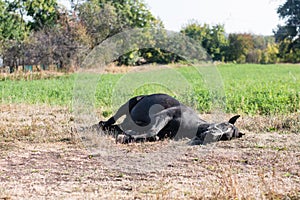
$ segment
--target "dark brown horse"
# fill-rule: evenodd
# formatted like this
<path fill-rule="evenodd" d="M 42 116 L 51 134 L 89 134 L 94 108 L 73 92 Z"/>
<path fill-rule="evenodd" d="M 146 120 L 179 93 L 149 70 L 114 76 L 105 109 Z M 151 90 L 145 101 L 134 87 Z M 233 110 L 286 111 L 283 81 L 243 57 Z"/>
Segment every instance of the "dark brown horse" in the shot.
<path fill-rule="evenodd" d="M 201 119 L 195 111 L 189 107 L 182 104 L 177 100 L 166 94 L 153 94 L 149 95 L 137 96 L 132 98 L 118 109 L 114 116 L 113 116 L 106 121 L 100 121 L 97 126 L 104 131 L 115 135 L 119 142 L 125 143 L 139 141 L 150 141 L 161 140 L 167 138 L 172 138 L 176 139 L 185 138 L 193 139 L 188 143 L 192 145 L 204 144 L 220 140 L 230 140 L 233 138 L 239 138 L 243 135 L 234 124 L 240 116 L 238 115 L 231 118 L 228 122 L 214 123 L 209 123 Z M 116 125 L 116 121 L 123 116 L 126 116 L 122 123 Z"/>

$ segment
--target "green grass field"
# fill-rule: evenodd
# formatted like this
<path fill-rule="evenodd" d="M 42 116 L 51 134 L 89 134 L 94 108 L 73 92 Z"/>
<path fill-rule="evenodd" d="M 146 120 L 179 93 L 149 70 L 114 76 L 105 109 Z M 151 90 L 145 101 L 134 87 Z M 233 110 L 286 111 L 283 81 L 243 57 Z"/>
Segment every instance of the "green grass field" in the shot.
<path fill-rule="evenodd" d="M 217 66 L 220 76 L 222 80 L 216 83 L 224 83 L 224 90 L 218 89 L 225 94 L 226 98 L 222 98 L 224 109 L 227 113 L 241 113 L 250 115 L 254 115 L 258 114 L 263 115 L 286 114 L 298 112 L 300 108 L 300 65 L 259 65 L 247 64 L 243 65 L 231 64 Z M 214 103 L 212 99 L 214 95 L 208 88 L 203 77 L 204 70 L 200 74 L 198 68 L 190 67 L 177 67 L 166 70 L 152 71 L 144 71 L 132 74 L 115 74 L 89 75 L 90 76 L 99 76 L 99 79 L 95 95 L 95 105 L 104 109 L 106 113 L 111 113 L 115 106 L 125 100 L 126 95 L 131 96 L 141 94 L 146 94 L 158 92 L 164 92 L 168 93 L 201 112 L 210 112 Z M 74 89 L 74 84 L 78 75 L 72 74 L 46 79 L 30 80 L 11 80 L 8 78 L 0 80 L 0 102 L 5 104 L 16 103 L 39 104 L 64 105 L 71 108 Z M 124 98 L 121 98 L 120 102 L 113 102 L 114 94 L 124 90 L 131 94 L 124 94 Z M 143 84 L 136 84 L 139 86 L 135 88 L 128 87 L 133 85 L 138 82 Z"/>

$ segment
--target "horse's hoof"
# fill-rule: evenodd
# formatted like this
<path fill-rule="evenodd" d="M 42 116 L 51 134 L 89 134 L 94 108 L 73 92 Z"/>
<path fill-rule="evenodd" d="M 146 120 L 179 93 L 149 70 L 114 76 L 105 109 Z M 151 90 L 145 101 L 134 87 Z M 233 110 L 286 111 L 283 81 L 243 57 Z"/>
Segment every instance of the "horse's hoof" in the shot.
<path fill-rule="evenodd" d="M 121 134 L 119 134 L 116 138 L 116 143 L 127 144 L 133 142 L 133 138 L 127 135 Z"/>

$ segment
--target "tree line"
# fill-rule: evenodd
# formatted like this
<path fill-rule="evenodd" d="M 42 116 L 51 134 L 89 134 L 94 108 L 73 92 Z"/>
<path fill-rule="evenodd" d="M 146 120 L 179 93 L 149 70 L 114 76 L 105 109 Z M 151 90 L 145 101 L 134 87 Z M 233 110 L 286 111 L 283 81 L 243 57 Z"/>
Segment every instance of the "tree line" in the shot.
<path fill-rule="evenodd" d="M 152 15 L 143 0 L 70 0 L 71 8 L 66 8 L 57 0 L 0 0 L 0 56 L 5 66 L 9 66 L 12 71 L 19 65 L 49 65 L 54 64 L 63 69 L 67 69 L 73 66 L 79 66 L 86 55 L 95 47 L 107 39 L 125 30 L 136 28 L 152 28 L 161 30 L 161 34 L 167 34 L 163 30 L 164 26 L 161 20 Z M 203 47 L 214 61 L 245 63 L 255 63 L 300 62 L 300 0 L 287 0 L 277 11 L 280 17 L 285 20 L 285 25 L 279 26 L 274 30 L 274 36 L 264 36 L 245 33 L 238 34 L 234 33 L 227 34 L 223 25 L 219 24 L 211 26 L 207 24 L 202 24 L 196 21 L 191 21 L 181 29 L 181 33 L 193 39 Z M 180 62 L 183 58 L 167 50 L 158 48 L 138 49 L 126 53 L 115 60 L 117 65 L 136 65 L 153 62 L 160 63 Z M 149 37 L 146 42 L 153 42 L 153 38 Z"/>

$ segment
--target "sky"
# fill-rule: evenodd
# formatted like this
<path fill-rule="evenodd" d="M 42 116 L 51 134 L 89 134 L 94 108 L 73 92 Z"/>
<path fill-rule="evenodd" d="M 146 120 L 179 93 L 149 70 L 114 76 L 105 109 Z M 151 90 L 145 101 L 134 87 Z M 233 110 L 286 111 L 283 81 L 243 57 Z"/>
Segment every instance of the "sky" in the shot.
<path fill-rule="evenodd" d="M 191 20 L 196 20 L 201 23 L 207 23 L 211 25 L 220 24 L 224 24 L 226 33 L 248 33 L 264 35 L 273 35 L 273 30 L 276 29 L 277 25 L 283 23 L 283 21 L 279 19 L 277 12 L 278 6 L 283 4 L 286 0 L 144 0 L 153 15 L 160 18 L 163 22 L 164 25 L 167 30 L 178 31 Z"/>

